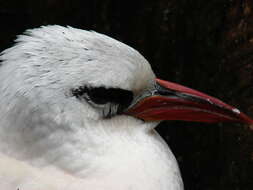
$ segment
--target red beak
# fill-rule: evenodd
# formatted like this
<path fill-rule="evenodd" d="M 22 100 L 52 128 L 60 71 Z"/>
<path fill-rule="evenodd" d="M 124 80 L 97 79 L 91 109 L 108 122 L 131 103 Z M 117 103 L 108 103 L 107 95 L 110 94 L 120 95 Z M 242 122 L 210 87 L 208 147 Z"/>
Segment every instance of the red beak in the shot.
<path fill-rule="evenodd" d="M 165 80 L 156 79 L 156 86 L 155 90 L 151 92 L 151 94 L 139 100 L 126 111 L 126 114 L 131 115 L 144 120 L 149 121 L 174 120 L 194 121 L 211 123 L 218 122 L 237 122 L 249 124 L 253 124 L 253 120 L 243 113 L 234 107 L 227 104 L 216 98 L 210 96 L 203 93 L 181 85 L 175 83 L 164 81 Z"/>

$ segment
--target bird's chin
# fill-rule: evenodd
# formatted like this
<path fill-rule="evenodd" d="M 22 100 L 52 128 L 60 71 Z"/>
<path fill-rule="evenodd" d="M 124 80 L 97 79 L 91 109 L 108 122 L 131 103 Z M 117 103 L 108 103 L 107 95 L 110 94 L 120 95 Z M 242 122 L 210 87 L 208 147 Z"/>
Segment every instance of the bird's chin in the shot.
<path fill-rule="evenodd" d="M 144 129 L 142 130 L 148 131 L 153 129 L 161 122 L 159 121 L 145 121 L 141 119 L 132 116 L 121 114 L 123 115 L 118 115 L 113 117 L 109 119 L 104 119 L 102 122 L 107 125 L 105 126 L 110 126 L 118 128 L 119 130 L 123 128 L 128 128 L 131 130 L 140 129 Z"/>

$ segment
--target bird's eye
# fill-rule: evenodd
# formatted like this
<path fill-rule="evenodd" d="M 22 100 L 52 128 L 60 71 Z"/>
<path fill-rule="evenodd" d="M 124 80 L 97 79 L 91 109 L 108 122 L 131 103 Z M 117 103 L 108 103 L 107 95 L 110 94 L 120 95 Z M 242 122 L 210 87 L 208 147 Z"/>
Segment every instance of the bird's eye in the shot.
<path fill-rule="evenodd" d="M 78 98 L 83 98 L 94 103 L 99 105 L 103 104 L 110 103 L 118 104 L 121 108 L 125 108 L 130 105 L 133 99 L 133 93 L 130 91 L 118 88 L 113 88 L 97 87 L 91 88 L 93 87 L 79 87 L 79 88 L 72 90 L 72 94 Z"/>
<path fill-rule="evenodd" d="M 109 100 L 107 96 L 107 89 L 106 89 L 102 87 L 98 88 L 93 88 L 88 91 L 87 94 L 91 101 L 96 104 L 105 104 L 109 102 Z"/>

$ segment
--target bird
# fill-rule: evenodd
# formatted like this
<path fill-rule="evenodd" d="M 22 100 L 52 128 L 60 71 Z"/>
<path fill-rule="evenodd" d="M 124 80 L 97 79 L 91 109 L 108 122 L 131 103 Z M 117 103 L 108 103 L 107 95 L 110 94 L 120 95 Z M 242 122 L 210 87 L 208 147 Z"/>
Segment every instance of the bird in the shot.
<path fill-rule="evenodd" d="M 3 51 L 0 56 L 1 63 L 0 72 L 0 188 L 7 190 L 65 190 L 84 189 L 105 190 L 183 190 L 184 187 L 178 164 L 170 148 L 154 129 L 162 120 L 175 120 L 192 121 L 208 123 L 221 122 L 235 122 L 253 124 L 252 120 L 238 109 L 202 92 L 168 81 L 158 79 L 152 70 L 150 64 L 138 51 L 123 43 L 100 33 L 74 28 L 69 26 L 49 25 L 33 29 L 29 29 L 17 37 L 13 46 Z"/>

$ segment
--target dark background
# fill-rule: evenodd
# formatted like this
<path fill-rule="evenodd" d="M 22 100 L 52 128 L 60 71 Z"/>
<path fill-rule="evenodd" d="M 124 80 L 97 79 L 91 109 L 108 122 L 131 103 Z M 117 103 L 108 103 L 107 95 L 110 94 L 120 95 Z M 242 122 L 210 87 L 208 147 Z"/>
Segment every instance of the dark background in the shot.
<path fill-rule="evenodd" d="M 253 117 L 253 0 L 137 0 L 133 1 L 105 0 L 42 0 L 0 0 L 0 51 L 11 46 L 16 35 L 21 33 L 26 29 L 51 24 L 67 25 L 88 30 L 93 30 L 106 34 L 134 47 L 144 55 L 151 64 L 153 69 L 159 78 L 181 83 L 220 98 L 226 102 L 237 107 Z M 164 122 L 158 128 L 159 133 L 163 136 L 171 147 L 176 156 L 180 166 L 186 190 L 253 190 L 253 132 L 246 126 L 235 124 L 224 124 L 210 125 L 197 123 L 177 122 Z"/>

